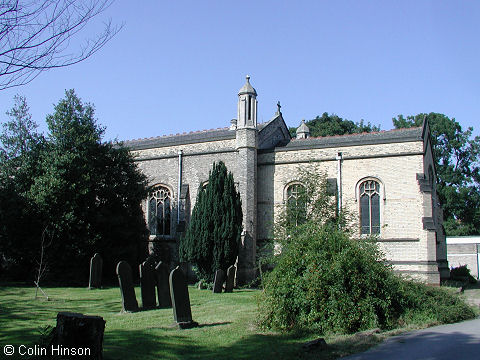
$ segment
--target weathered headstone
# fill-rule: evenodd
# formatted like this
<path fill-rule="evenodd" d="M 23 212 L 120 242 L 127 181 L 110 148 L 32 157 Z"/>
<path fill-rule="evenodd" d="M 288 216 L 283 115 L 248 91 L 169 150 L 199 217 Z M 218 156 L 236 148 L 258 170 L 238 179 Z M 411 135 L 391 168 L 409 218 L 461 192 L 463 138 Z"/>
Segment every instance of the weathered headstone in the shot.
<path fill-rule="evenodd" d="M 215 273 L 215 276 L 213 288 L 213 293 L 220 293 L 222 292 L 223 284 L 225 280 L 225 273 L 222 269 L 218 269 Z"/>
<path fill-rule="evenodd" d="M 142 306 L 143 309 L 150 309 L 155 308 L 156 304 L 155 289 L 156 281 L 154 268 L 150 262 L 146 261 L 139 265 L 139 269 L 141 290 Z"/>
<path fill-rule="evenodd" d="M 120 261 L 117 266 L 116 271 L 118 277 L 120 289 L 122 297 L 122 301 L 123 311 L 138 311 L 138 305 L 133 284 L 132 278 L 132 274 L 130 265 L 125 261 Z"/>
<path fill-rule="evenodd" d="M 234 283 L 235 277 L 236 267 L 233 265 L 231 265 L 227 270 L 227 275 L 226 279 L 225 292 L 232 292 L 234 287 Z"/>
<path fill-rule="evenodd" d="M 73 358 L 99 360 L 103 359 L 103 341 L 105 325 L 105 321 L 102 317 L 96 316 L 88 316 L 78 313 L 60 312 L 57 316 L 57 325 L 53 332 L 54 336 L 49 344 L 47 354 L 56 359 L 69 359 Z"/>
<path fill-rule="evenodd" d="M 155 272 L 157 289 L 158 303 L 159 307 L 164 308 L 172 307 L 169 283 L 169 275 L 167 266 L 161 261 L 155 266 Z"/>
<path fill-rule="evenodd" d="M 179 327 L 182 329 L 194 327 L 198 326 L 198 323 L 192 320 L 191 310 L 188 289 L 186 281 L 185 276 L 182 270 L 178 266 L 173 270 L 171 272 L 169 278 L 170 291 L 173 311 L 174 319 Z"/>
<path fill-rule="evenodd" d="M 101 254 L 96 253 L 91 259 L 90 264 L 90 272 L 89 285 L 89 289 L 96 288 L 100 288 L 101 286 L 102 273 L 103 261 L 100 255 Z"/>

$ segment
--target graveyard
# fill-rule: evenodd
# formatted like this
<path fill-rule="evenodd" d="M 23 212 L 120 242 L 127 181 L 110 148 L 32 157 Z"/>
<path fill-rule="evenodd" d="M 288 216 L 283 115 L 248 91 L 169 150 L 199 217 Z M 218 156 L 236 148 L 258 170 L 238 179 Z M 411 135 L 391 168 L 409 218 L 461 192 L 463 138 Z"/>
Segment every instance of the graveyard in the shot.
<path fill-rule="evenodd" d="M 101 316 L 106 322 L 103 347 L 103 359 L 203 359 L 207 358 L 224 359 L 243 359 L 248 358 L 281 359 L 333 359 L 343 355 L 360 351 L 378 342 L 389 334 L 369 335 L 364 337 L 331 335 L 324 337 L 329 345 L 329 349 L 320 353 L 316 351 L 307 351 L 302 348 L 303 344 L 318 337 L 318 334 L 286 334 L 260 331 L 256 325 L 257 302 L 256 297 L 261 290 L 236 289 L 231 293 L 214 293 L 210 290 L 199 290 L 193 286 L 188 287 L 190 298 L 192 317 L 198 323 L 197 327 L 183 330 L 175 326 L 172 308 L 159 308 L 135 312 L 122 312 L 122 301 L 119 287 L 107 287 L 100 289 L 61 287 L 47 287 L 43 289 L 49 297 L 48 301 L 43 297 L 34 300 L 35 289 L 30 286 L 14 286 L 10 284 L 0 287 L 0 321 L 2 325 L 2 344 L 29 345 L 39 344 L 47 326 L 53 327 L 58 312 L 65 311 Z M 135 290 L 137 301 L 141 304 L 140 287 L 136 285 Z"/>
<path fill-rule="evenodd" d="M 257 325 L 257 298 L 262 290 L 246 289 L 235 289 L 230 293 L 213 293 L 212 289 L 199 290 L 196 286 L 188 285 L 192 317 L 199 326 L 188 329 L 180 329 L 175 323 L 171 307 L 159 308 L 129 312 L 122 311 L 122 297 L 118 286 L 106 287 L 90 290 L 86 287 L 43 287 L 50 300 L 42 296 L 34 300 L 35 288 L 30 286 L 7 283 L 0 286 L 0 321 L 2 325 L 1 340 L 2 344 L 33 346 L 49 340 L 43 337 L 54 326 L 57 313 L 65 311 L 100 316 L 106 321 L 103 345 L 103 358 L 107 360 L 122 359 L 242 359 L 249 358 L 272 359 L 335 359 L 350 354 L 362 351 L 378 343 L 388 337 L 414 328 L 410 327 L 383 332 L 370 331 L 349 335 L 321 335 L 328 345 L 327 349 L 317 349 L 309 350 L 305 346 L 308 342 L 318 338 L 319 334 L 314 332 L 292 333 L 283 333 L 260 330 Z M 465 297 L 479 301 L 480 295 L 478 288 L 465 291 Z M 137 301 L 141 308 L 141 286 L 135 286 L 134 290 Z M 10 359 L 18 359 L 22 357 L 11 356 Z M 423 324 L 416 328 L 424 327 L 429 324 Z"/>

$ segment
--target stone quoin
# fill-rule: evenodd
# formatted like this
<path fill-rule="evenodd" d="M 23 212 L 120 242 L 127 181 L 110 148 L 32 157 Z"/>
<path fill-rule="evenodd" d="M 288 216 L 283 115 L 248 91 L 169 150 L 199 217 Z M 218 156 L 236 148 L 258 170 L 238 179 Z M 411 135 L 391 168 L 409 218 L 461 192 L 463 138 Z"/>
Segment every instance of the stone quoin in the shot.
<path fill-rule="evenodd" d="M 431 284 L 438 284 L 449 275 L 442 215 L 437 199 L 435 187 L 436 177 L 428 122 L 424 122 L 422 127 L 339 136 L 312 138 L 304 121 L 300 123 L 296 138 L 291 137 L 278 103 L 272 118 L 264 123 L 257 123 L 257 93 L 247 76 L 246 82 L 238 93 L 237 118 L 226 122 L 227 127 L 218 129 L 128 141 L 124 143 L 131 150 L 139 166 L 155 190 L 142 204 L 150 232 L 149 251 L 154 253 L 158 247 L 169 247 L 172 259 L 177 259 L 176 248 L 180 237 L 185 230 L 199 189 L 205 183 L 214 162 L 223 161 L 233 174 L 241 196 L 243 215 L 243 230 L 237 263 L 236 282 L 239 286 L 250 282 L 256 275 L 255 259 L 257 246 L 272 236 L 272 225 L 281 205 L 295 199 L 296 187 L 301 186 L 298 182 L 298 169 L 313 163 L 326 174 L 338 198 L 339 204 L 358 216 L 358 235 L 375 234 L 382 250 L 397 271 Z"/>

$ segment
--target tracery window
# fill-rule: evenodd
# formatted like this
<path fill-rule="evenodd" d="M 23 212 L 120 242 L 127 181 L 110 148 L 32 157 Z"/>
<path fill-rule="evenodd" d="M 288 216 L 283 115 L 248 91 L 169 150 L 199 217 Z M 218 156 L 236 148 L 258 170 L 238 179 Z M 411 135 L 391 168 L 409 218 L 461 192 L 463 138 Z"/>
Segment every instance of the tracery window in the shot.
<path fill-rule="evenodd" d="M 291 224 L 296 226 L 301 224 L 305 222 L 306 218 L 306 189 L 301 183 L 295 183 L 288 186 L 286 190 L 286 195 L 287 215 L 288 219 Z"/>
<path fill-rule="evenodd" d="M 167 187 L 163 186 L 157 186 L 149 198 L 148 204 L 149 224 L 149 230 L 151 235 L 170 235 L 171 223 L 171 208 L 172 196 L 171 192 Z"/>
<path fill-rule="evenodd" d="M 380 185 L 377 181 L 369 179 L 361 183 L 359 187 L 360 213 L 361 234 L 380 234 Z"/>

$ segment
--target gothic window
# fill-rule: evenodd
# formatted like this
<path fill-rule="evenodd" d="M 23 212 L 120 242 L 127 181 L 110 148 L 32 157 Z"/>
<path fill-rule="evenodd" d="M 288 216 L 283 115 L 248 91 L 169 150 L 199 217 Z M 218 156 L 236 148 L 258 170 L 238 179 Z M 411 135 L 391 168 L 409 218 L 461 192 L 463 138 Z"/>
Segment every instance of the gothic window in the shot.
<path fill-rule="evenodd" d="M 171 221 L 171 208 L 172 196 L 171 192 L 167 187 L 163 186 L 157 186 L 149 198 L 148 204 L 149 224 L 149 230 L 151 235 L 170 235 Z"/>
<path fill-rule="evenodd" d="M 296 226 L 305 222 L 306 218 L 306 189 L 301 183 L 295 183 L 288 186 L 286 190 L 287 217 L 290 223 Z"/>
<path fill-rule="evenodd" d="M 380 234 L 380 185 L 377 181 L 369 179 L 362 182 L 359 187 L 360 213 L 361 234 Z"/>

